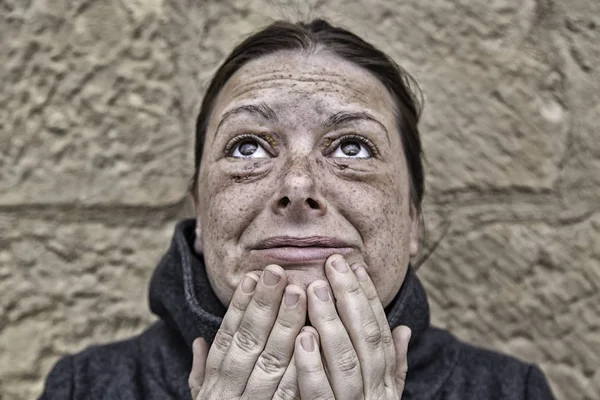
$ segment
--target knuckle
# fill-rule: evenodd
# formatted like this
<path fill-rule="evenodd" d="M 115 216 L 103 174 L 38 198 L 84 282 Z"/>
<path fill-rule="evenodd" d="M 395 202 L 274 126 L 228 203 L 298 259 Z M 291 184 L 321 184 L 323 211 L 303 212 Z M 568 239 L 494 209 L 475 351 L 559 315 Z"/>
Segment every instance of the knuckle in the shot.
<path fill-rule="evenodd" d="M 330 394 L 321 393 L 317 393 L 310 399 L 319 400 L 335 400 L 335 398 Z"/>
<path fill-rule="evenodd" d="M 391 334 L 389 333 L 382 333 L 381 336 L 381 340 L 383 344 L 387 346 L 393 344 L 393 338 Z"/>
<path fill-rule="evenodd" d="M 261 312 L 265 312 L 266 313 L 271 310 L 276 302 L 272 301 L 268 296 L 262 295 L 258 294 L 260 295 L 256 295 L 251 299 L 254 303 L 257 310 Z"/>
<path fill-rule="evenodd" d="M 249 301 L 243 301 L 246 300 L 240 297 L 242 296 L 238 296 L 234 295 L 232 300 L 228 308 L 232 308 L 238 311 L 238 313 L 244 313 L 248 305 Z"/>
<path fill-rule="evenodd" d="M 299 394 L 297 388 L 293 388 L 288 386 L 279 386 L 273 396 L 273 400 L 300 400 Z"/>
<path fill-rule="evenodd" d="M 377 305 L 381 306 L 381 302 L 377 292 L 376 291 L 373 286 L 367 285 L 366 287 L 362 286 L 363 291 L 365 295 L 369 301 L 376 304 Z"/>
<path fill-rule="evenodd" d="M 338 369 L 345 374 L 352 375 L 358 372 L 359 366 L 359 362 L 358 358 L 356 354 L 353 350 L 346 350 L 341 353 L 341 355 L 337 358 L 336 362 Z"/>
<path fill-rule="evenodd" d="M 234 335 L 233 338 L 233 342 L 242 350 L 249 353 L 255 352 L 260 342 L 260 341 L 256 333 L 247 324 L 242 324 Z"/>
<path fill-rule="evenodd" d="M 346 292 L 352 296 L 363 295 L 364 293 L 360 285 L 356 282 L 351 282 L 346 288 Z"/>
<path fill-rule="evenodd" d="M 274 375 L 283 373 L 287 365 L 280 357 L 274 354 L 264 351 L 259 357 L 255 365 L 265 373 Z"/>
<path fill-rule="evenodd" d="M 298 375 L 317 376 L 323 373 L 324 371 L 323 366 L 319 363 L 314 363 L 310 362 L 312 363 L 298 363 L 297 365 Z"/>
<path fill-rule="evenodd" d="M 404 382 L 405 379 L 408 371 L 407 365 L 403 363 L 398 369 L 397 373 L 400 380 Z"/>
<path fill-rule="evenodd" d="M 277 318 L 276 322 L 277 326 L 285 333 L 289 333 L 297 329 L 298 322 L 294 320 L 295 319 L 291 316 L 287 315 L 281 315 Z"/>
<path fill-rule="evenodd" d="M 363 335 L 367 343 L 373 347 L 377 347 L 381 345 L 383 340 L 380 328 L 378 323 L 373 322 L 365 325 L 363 329 Z"/>
<path fill-rule="evenodd" d="M 328 312 L 324 312 L 320 317 L 321 321 L 325 324 L 327 325 L 336 324 L 340 321 L 339 316 L 335 310 L 334 311 Z"/>
<path fill-rule="evenodd" d="M 195 377 L 190 376 L 188 379 L 188 385 L 191 390 L 198 389 L 202 386 L 196 381 Z"/>
<path fill-rule="evenodd" d="M 222 351 L 226 350 L 230 347 L 233 340 L 233 335 L 229 332 L 223 329 L 219 329 L 218 333 L 217 334 L 214 339 L 213 346 L 215 346 L 217 350 L 222 350 Z"/>

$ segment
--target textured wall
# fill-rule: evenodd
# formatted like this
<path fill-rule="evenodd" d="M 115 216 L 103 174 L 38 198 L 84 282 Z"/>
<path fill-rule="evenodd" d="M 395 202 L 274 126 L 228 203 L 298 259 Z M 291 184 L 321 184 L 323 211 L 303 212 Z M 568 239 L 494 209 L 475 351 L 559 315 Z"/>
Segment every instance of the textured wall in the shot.
<path fill-rule="evenodd" d="M 600 129 L 600 3 L 596 0 L 434 0 L 354 0 L 301 2 L 190 0 L 4 0 L 0 4 L 0 282 L 0 399 L 32 399 L 40 392 L 45 375 L 60 355 L 138 332 L 153 319 L 146 307 L 147 283 L 156 261 L 167 247 L 174 221 L 189 212 L 184 194 L 192 168 L 192 123 L 205 82 L 227 52 L 242 36 L 273 19 L 325 16 L 354 30 L 387 51 L 419 80 L 427 102 L 421 128 L 427 156 L 426 259 L 419 272 L 430 295 L 434 322 L 473 343 L 500 350 L 541 365 L 559 399 L 600 399 Z"/>

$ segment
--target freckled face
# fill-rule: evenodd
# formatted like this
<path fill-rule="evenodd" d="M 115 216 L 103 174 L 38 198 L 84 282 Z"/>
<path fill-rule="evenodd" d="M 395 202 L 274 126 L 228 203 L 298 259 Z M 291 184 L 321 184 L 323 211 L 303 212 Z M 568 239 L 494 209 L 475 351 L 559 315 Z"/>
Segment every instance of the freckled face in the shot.
<path fill-rule="evenodd" d="M 365 264 L 384 305 L 388 305 L 399 289 L 405 277 L 410 254 L 417 251 L 417 218 L 410 213 L 409 181 L 404 153 L 395 122 L 394 104 L 386 88 L 369 72 L 349 62 L 327 53 L 279 52 L 250 62 L 235 73 L 221 91 L 209 121 L 199 179 L 196 210 L 198 220 L 196 250 L 203 253 L 211 286 L 223 304 L 228 304 L 236 287 L 246 272 L 260 270 L 270 264 L 282 265 L 288 276 L 288 282 L 305 288 L 315 279 L 325 279 L 324 262 L 328 255 L 341 252 L 351 263 L 360 262 Z"/>

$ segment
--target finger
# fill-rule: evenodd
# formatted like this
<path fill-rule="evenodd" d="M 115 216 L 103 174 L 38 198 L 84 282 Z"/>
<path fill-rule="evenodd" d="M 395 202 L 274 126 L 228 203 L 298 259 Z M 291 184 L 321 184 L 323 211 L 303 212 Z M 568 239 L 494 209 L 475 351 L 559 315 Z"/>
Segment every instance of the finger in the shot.
<path fill-rule="evenodd" d="M 396 363 L 397 367 L 395 377 L 396 386 L 398 395 L 402 395 L 405 386 L 407 371 L 408 373 L 408 360 L 407 358 L 408 348 L 412 332 L 409 327 L 403 325 L 394 329 L 393 334 L 394 341 L 396 352 Z"/>
<path fill-rule="evenodd" d="M 349 399 L 352 397 L 334 397 L 333 391 L 323 365 L 318 345 L 313 333 L 305 331 L 299 334 L 295 343 L 295 359 L 298 377 L 298 384 L 301 400 L 330 399 L 338 398 L 341 399 Z"/>
<path fill-rule="evenodd" d="M 244 276 L 233 296 L 223 320 L 210 349 L 208 357 L 206 361 L 206 380 L 211 381 L 218 378 L 222 365 L 224 359 L 232 343 L 233 337 L 239 326 L 247 307 L 250 302 L 259 278 L 258 274 L 250 273 Z"/>
<path fill-rule="evenodd" d="M 350 269 L 345 259 L 339 255 L 333 255 L 326 261 L 325 271 L 336 300 L 336 306 L 339 316 L 349 335 L 358 357 L 362 374 L 365 396 L 369 398 L 382 398 L 386 395 L 385 376 L 386 359 L 385 358 L 381 325 L 374 312 L 371 303 L 364 292 L 354 273 Z"/>
<path fill-rule="evenodd" d="M 295 359 L 295 355 L 293 355 L 277 388 L 273 396 L 273 400 L 300 400 L 300 394 L 298 386 L 297 369 Z"/>
<path fill-rule="evenodd" d="M 380 327 L 382 348 L 385 360 L 384 382 L 387 389 L 393 393 L 396 391 L 390 389 L 395 389 L 395 377 L 396 365 L 395 350 L 392 335 L 385 311 L 382 304 L 376 289 L 366 270 L 365 266 L 358 263 L 351 266 L 358 281 L 371 306 Z"/>
<path fill-rule="evenodd" d="M 243 392 L 250 375 L 260 354 L 263 350 L 278 314 L 279 307 L 286 284 L 286 276 L 284 270 L 278 265 L 269 265 L 265 269 L 250 302 L 247 307 L 237 330 L 234 334 L 231 344 L 223 362 L 220 379 L 227 383 L 219 388 L 217 397 L 228 398 L 238 398 Z"/>
<path fill-rule="evenodd" d="M 336 398 L 345 399 L 352 399 L 363 395 L 363 379 L 361 373 L 361 366 L 356 352 L 351 341 L 346 328 L 339 317 L 331 296 L 327 282 L 320 280 L 316 280 L 307 287 L 308 313 L 312 325 L 317 331 L 321 341 L 321 347 L 328 373 L 330 383 Z"/>
<path fill-rule="evenodd" d="M 297 368 L 294 354 L 285 372 L 273 397 L 276 400 L 300 400 L 300 394 L 298 384 L 298 379 Z M 320 344 L 318 333 L 313 327 L 305 326 L 301 330 L 301 332 L 307 332 L 313 334 L 316 343 L 316 347 L 319 348 Z M 323 363 L 327 377 L 327 370 L 325 365 Z"/>
<path fill-rule="evenodd" d="M 314 327 L 310 326 L 304 326 L 301 330 L 301 332 L 308 332 L 312 333 L 316 341 L 318 347 L 320 347 L 320 339 L 319 335 L 317 331 Z"/>
<path fill-rule="evenodd" d="M 188 381 L 192 396 L 195 400 L 203 384 L 205 375 L 205 366 L 208 353 L 208 345 L 203 338 L 200 337 L 195 339 L 192 345 L 193 355 L 192 369 L 191 370 Z"/>
<path fill-rule="evenodd" d="M 258 358 L 246 386 L 244 397 L 252 399 L 257 398 L 271 398 L 275 392 L 289 364 L 293 354 L 295 340 L 306 320 L 306 294 L 301 288 L 295 285 L 288 285 L 285 290 L 283 300 L 280 305 L 279 312 L 270 333 L 264 349 Z"/>

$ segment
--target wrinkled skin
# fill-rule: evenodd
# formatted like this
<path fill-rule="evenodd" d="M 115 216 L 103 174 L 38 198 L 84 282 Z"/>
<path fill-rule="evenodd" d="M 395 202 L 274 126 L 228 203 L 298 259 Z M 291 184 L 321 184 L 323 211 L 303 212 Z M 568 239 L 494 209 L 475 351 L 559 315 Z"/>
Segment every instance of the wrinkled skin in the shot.
<path fill-rule="evenodd" d="M 245 274 L 251 271 L 262 271 L 267 264 L 275 262 L 253 250 L 258 242 L 269 237 L 283 235 L 303 237 L 317 235 L 343 239 L 352 250 L 345 256 L 350 264 L 364 263 L 384 306 L 392 300 L 404 280 L 410 255 L 418 250 L 418 217 L 411 206 L 407 168 L 399 133 L 396 127 L 394 103 L 384 86 L 365 69 L 322 51 L 311 54 L 293 52 L 279 52 L 248 63 L 233 75 L 222 90 L 212 113 L 207 132 L 196 197 L 197 235 L 196 250 L 204 254 L 211 286 L 223 304 L 229 304 L 234 291 Z M 277 263 L 285 269 L 289 282 L 305 289 L 316 279 L 325 279 L 324 259 L 305 263 Z M 374 145 L 369 158 L 348 157 L 341 151 L 339 139 L 345 135 L 356 135 L 369 141 Z M 252 145 L 261 145 L 251 158 L 236 158 L 231 155 L 241 147 L 231 146 L 233 140 L 244 133 L 261 137 Z M 340 111 L 365 112 L 378 122 L 362 119 L 324 127 L 324 120 Z M 274 114 L 263 116 L 256 112 L 242 111 L 224 117 L 230 111 L 242 106 L 267 104 Z M 369 146 L 355 140 L 349 145 L 359 146 L 362 156 Z"/>

